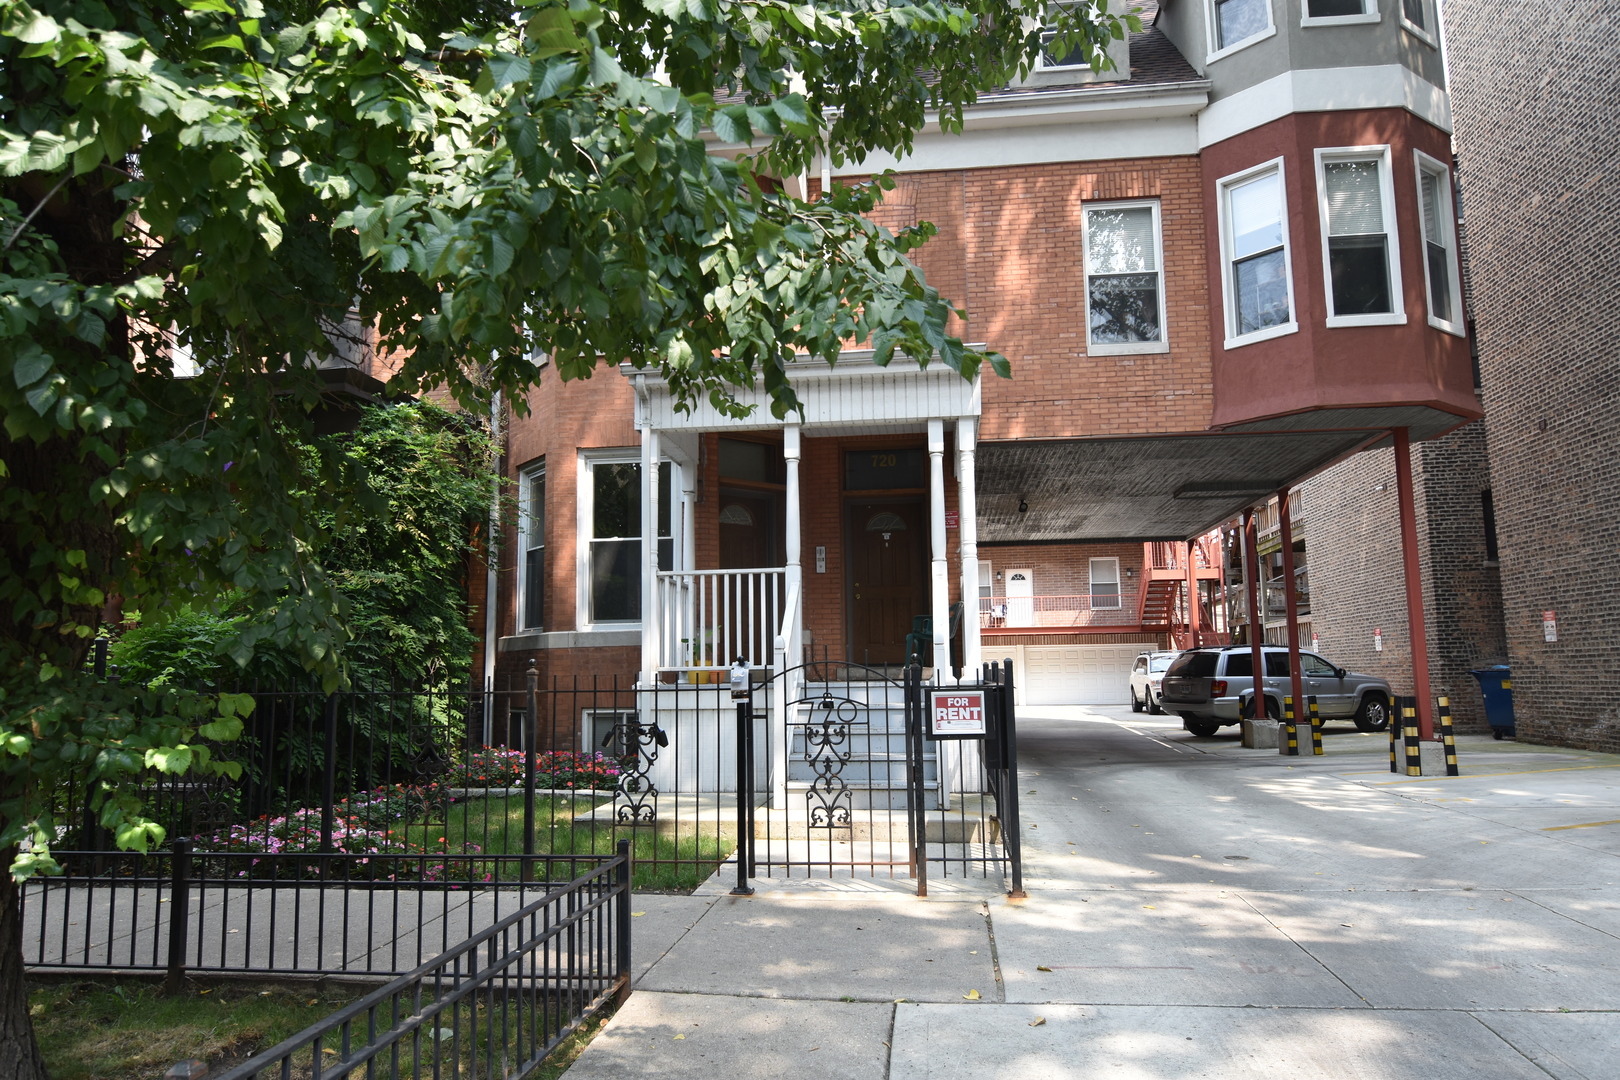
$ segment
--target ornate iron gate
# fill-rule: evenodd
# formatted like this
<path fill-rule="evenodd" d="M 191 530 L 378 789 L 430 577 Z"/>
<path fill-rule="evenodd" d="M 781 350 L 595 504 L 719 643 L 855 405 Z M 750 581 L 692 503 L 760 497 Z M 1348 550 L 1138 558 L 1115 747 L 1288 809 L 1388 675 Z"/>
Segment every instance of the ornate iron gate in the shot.
<path fill-rule="evenodd" d="M 929 877 L 1004 875 L 1012 892 L 1022 893 L 1018 854 L 1016 761 L 1010 663 L 987 665 L 981 682 L 946 685 L 985 692 L 988 716 L 984 740 L 948 744 L 925 737 L 927 693 L 941 685 L 922 681 L 920 667 L 908 668 L 899 682 L 880 669 L 826 660 L 797 666 L 750 686 L 737 702 L 737 891 L 747 893 L 752 876 L 909 876 L 925 896 Z M 774 732 L 767 755 L 756 753 L 755 731 Z"/>

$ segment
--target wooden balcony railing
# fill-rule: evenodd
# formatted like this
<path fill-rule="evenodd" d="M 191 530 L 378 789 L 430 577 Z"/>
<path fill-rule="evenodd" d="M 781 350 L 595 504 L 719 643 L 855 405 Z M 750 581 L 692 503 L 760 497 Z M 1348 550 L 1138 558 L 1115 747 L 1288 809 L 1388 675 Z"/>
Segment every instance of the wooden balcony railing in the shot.
<path fill-rule="evenodd" d="M 1032 629 L 1098 626 L 1133 626 L 1138 624 L 1139 596 L 1134 588 L 1129 587 L 1119 594 L 1004 596 L 981 597 L 979 615 L 981 629 L 1028 628 Z"/>

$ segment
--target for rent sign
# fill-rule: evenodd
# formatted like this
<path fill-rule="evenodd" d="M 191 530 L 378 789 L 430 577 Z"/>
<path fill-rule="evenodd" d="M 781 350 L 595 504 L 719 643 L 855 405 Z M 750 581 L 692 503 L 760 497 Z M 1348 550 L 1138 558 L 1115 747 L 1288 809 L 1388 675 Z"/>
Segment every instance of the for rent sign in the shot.
<path fill-rule="evenodd" d="M 964 739 L 985 738 L 987 731 L 986 706 L 986 691 L 982 689 L 958 688 L 930 691 L 927 736 L 932 739 Z"/>

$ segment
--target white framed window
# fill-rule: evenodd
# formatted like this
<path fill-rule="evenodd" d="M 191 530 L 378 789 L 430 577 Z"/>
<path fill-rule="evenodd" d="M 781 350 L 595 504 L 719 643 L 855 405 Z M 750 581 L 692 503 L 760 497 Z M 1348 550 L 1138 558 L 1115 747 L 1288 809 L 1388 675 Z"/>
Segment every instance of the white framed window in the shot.
<path fill-rule="evenodd" d="M 1429 45 L 1437 47 L 1435 8 L 1433 0 L 1400 0 L 1401 22 L 1404 29 L 1418 37 Z"/>
<path fill-rule="evenodd" d="M 1455 206 L 1451 172 L 1443 162 L 1414 150 L 1423 241 L 1428 324 L 1458 336 L 1466 334 L 1463 316 Z"/>
<path fill-rule="evenodd" d="M 1226 348 L 1233 348 L 1296 332 L 1284 180 L 1284 162 L 1280 157 L 1218 181 L 1218 213 L 1223 262 L 1222 294 L 1226 321 Z"/>
<path fill-rule="evenodd" d="M 582 452 L 580 457 L 578 569 L 580 622 L 586 625 L 638 623 L 641 619 L 641 590 L 643 567 L 641 536 L 641 467 L 635 451 Z M 660 463 L 658 521 L 658 568 L 671 569 L 673 557 L 671 464 L 666 461 Z"/>
<path fill-rule="evenodd" d="M 1104 609 L 1119 609 L 1122 605 L 1122 598 L 1120 580 L 1120 559 L 1112 557 L 1107 558 L 1093 558 L 1089 559 L 1090 605 L 1093 610 Z"/>
<path fill-rule="evenodd" d="M 1329 327 L 1400 324 L 1405 321 L 1389 146 L 1353 147 L 1315 150 L 1319 211 Z"/>
<path fill-rule="evenodd" d="M 586 708 L 582 715 L 582 753 L 599 753 L 618 761 L 638 753 L 640 728 L 639 713 L 633 710 Z"/>
<path fill-rule="evenodd" d="M 1041 51 L 1037 67 L 1041 70 L 1066 69 L 1086 69 L 1091 67 L 1091 59 L 1084 48 L 1079 47 L 1067 48 L 1054 41 L 1057 32 L 1052 28 L 1052 22 L 1048 20 L 1042 24 L 1041 37 Z M 1045 12 L 1068 15 L 1078 10 L 1089 10 L 1094 6 L 1090 0 L 1055 0 L 1044 5 Z"/>
<path fill-rule="evenodd" d="M 546 519 L 545 496 L 545 466 L 543 461 L 521 472 L 519 483 L 519 522 L 517 552 L 518 587 L 517 626 L 518 630 L 537 630 L 544 626 Z"/>
<path fill-rule="evenodd" d="M 1205 62 L 1213 61 L 1275 35 L 1276 31 L 1272 9 L 1272 0 L 1208 0 L 1207 15 L 1210 50 Z"/>
<path fill-rule="evenodd" d="M 1302 6 L 1301 27 L 1350 25 L 1376 23 L 1381 19 L 1377 0 L 1306 0 Z"/>
<path fill-rule="evenodd" d="M 1084 258 L 1086 278 L 1088 352 L 1094 355 L 1159 352 L 1167 351 L 1161 226 L 1158 200 L 1087 204 L 1084 208 Z"/>

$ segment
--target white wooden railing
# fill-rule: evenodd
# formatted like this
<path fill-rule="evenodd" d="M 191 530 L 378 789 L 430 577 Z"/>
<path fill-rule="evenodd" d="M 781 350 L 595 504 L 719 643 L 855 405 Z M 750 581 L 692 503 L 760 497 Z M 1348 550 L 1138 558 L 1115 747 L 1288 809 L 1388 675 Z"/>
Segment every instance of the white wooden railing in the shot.
<path fill-rule="evenodd" d="M 726 669 L 740 655 L 754 667 L 768 664 L 783 620 L 786 569 L 779 568 L 665 571 L 656 575 L 657 609 L 660 622 L 659 669 Z"/>

